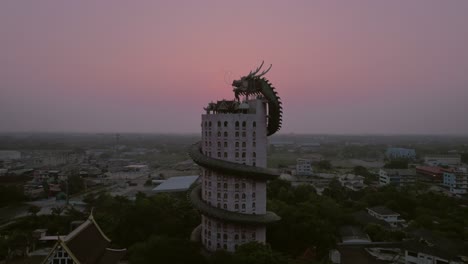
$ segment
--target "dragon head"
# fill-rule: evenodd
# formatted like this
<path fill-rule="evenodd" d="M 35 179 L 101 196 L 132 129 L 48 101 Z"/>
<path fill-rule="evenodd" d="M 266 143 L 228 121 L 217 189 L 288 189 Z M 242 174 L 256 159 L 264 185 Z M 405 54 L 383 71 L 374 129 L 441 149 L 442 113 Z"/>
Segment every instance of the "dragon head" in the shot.
<path fill-rule="evenodd" d="M 233 90 L 235 94 L 236 99 L 239 100 L 239 95 L 245 95 L 252 94 L 258 92 L 255 88 L 254 81 L 264 75 L 271 69 L 272 65 L 270 64 L 269 68 L 265 70 L 261 73 L 257 75 L 264 63 L 263 60 L 261 64 L 255 71 L 251 71 L 248 75 L 241 77 L 241 79 L 233 81 L 232 85 L 234 88 Z"/>

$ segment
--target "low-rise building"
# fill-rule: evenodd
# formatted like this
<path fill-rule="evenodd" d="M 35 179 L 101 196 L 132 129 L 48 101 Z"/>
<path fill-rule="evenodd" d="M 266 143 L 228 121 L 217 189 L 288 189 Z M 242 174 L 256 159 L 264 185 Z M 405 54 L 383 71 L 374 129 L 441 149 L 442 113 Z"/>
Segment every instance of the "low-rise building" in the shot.
<path fill-rule="evenodd" d="M 443 177 L 443 184 L 448 187 L 449 187 L 450 192 L 453 194 L 464 194 L 468 193 L 468 169 L 466 168 L 457 168 L 450 172 L 444 172 Z"/>
<path fill-rule="evenodd" d="M 424 157 L 424 162 L 426 165 L 433 166 L 442 166 L 440 165 L 447 166 L 459 166 L 461 163 L 461 156 L 456 154 L 454 155 L 428 155 Z"/>
<path fill-rule="evenodd" d="M 391 184 L 391 185 L 402 186 L 409 184 L 414 183 L 416 179 L 416 171 L 411 169 L 386 169 L 384 168 L 379 170 L 379 182 L 380 186 L 383 186 Z"/>
<path fill-rule="evenodd" d="M 411 233 L 412 239 L 408 239 L 404 241 L 402 247 L 404 251 L 404 257 L 405 263 L 416 264 L 460 264 L 465 263 L 467 257 L 466 244 L 462 241 L 456 241 L 442 237 L 436 236 L 431 232 L 427 230 L 423 230 L 419 229 Z"/>
<path fill-rule="evenodd" d="M 296 160 L 296 175 L 303 176 L 308 176 L 312 175 L 312 169 L 311 160 L 309 159 L 304 159 L 300 158 Z"/>
<path fill-rule="evenodd" d="M 21 152 L 12 150 L 0 150 L 0 160 L 16 160 L 21 159 Z"/>
<path fill-rule="evenodd" d="M 358 226 L 342 226 L 339 231 L 341 238 L 341 243 L 345 244 L 364 243 L 370 243 L 371 241 L 370 237 Z"/>
<path fill-rule="evenodd" d="M 415 159 L 416 157 L 416 153 L 415 149 L 400 148 L 396 148 L 392 147 L 393 148 L 388 148 L 385 154 L 387 158 L 392 159 Z"/>
<path fill-rule="evenodd" d="M 416 168 L 416 172 L 419 177 L 421 180 L 436 183 L 440 183 L 444 180 L 443 179 L 444 172 L 448 170 L 441 167 L 435 166 L 417 166 Z"/>
<path fill-rule="evenodd" d="M 388 223 L 393 227 L 397 227 L 401 225 L 401 224 L 405 222 L 405 220 L 401 219 L 399 219 L 400 216 L 401 215 L 383 206 L 377 206 L 375 207 L 367 208 L 368 214 L 380 220 L 382 220 Z"/>
<path fill-rule="evenodd" d="M 354 191 L 358 191 L 361 190 L 367 186 L 364 183 L 364 177 L 359 175 L 349 174 L 343 174 L 345 175 L 341 175 L 338 179 L 340 183 L 343 187 L 345 187 Z"/>

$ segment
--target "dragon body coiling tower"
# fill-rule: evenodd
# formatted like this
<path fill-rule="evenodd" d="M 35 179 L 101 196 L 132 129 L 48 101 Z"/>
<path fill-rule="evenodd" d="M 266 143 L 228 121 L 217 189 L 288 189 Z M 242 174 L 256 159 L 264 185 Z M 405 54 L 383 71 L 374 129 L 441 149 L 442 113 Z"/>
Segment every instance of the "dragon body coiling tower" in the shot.
<path fill-rule="evenodd" d="M 202 169 L 201 184 L 193 189 L 191 193 L 191 199 L 194 205 L 202 213 L 202 222 L 198 229 L 201 234 L 201 241 L 207 250 L 212 251 L 223 249 L 229 251 L 235 251 L 238 245 L 252 241 L 265 242 L 266 224 L 276 221 L 280 219 L 276 214 L 266 211 L 266 182 L 278 176 L 275 172 L 267 169 L 267 137 L 278 131 L 281 125 L 281 103 L 274 89 L 268 81 L 262 77 L 272 66 L 258 75 L 263 63 L 259 68 L 238 80 L 233 81 L 235 100 L 223 100 L 208 104 L 202 117 L 202 141 L 193 145 L 189 152 L 191 157 Z"/>

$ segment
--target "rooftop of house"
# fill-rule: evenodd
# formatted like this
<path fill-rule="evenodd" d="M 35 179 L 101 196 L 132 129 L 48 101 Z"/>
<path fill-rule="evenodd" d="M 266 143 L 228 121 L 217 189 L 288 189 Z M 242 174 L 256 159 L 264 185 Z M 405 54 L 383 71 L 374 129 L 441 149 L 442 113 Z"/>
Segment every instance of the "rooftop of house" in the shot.
<path fill-rule="evenodd" d="M 347 225 L 349 226 L 342 226 L 339 231 L 341 238 L 342 242 L 346 242 L 348 240 L 355 239 L 366 240 L 370 242 L 371 242 L 369 236 L 358 226 L 351 226 Z"/>
<path fill-rule="evenodd" d="M 412 176 L 416 175 L 416 171 L 413 169 L 392 169 L 382 168 L 381 170 L 385 171 L 388 175 L 392 175 L 407 176 Z"/>
<path fill-rule="evenodd" d="M 376 224 L 381 226 L 385 228 L 389 228 L 391 227 L 389 223 L 383 220 L 378 219 L 370 215 L 365 211 L 360 211 L 353 213 L 353 218 L 362 225 L 364 226 L 368 224 Z"/>
<path fill-rule="evenodd" d="M 461 256 L 468 256 L 468 242 L 460 241 L 446 238 L 439 236 L 428 230 L 424 229 L 418 229 L 409 233 L 413 238 L 403 241 L 403 248 L 410 251 L 423 253 L 435 256 L 449 260 L 457 260 Z"/>
<path fill-rule="evenodd" d="M 372 211 L 380 215 L 399 215 L 399 214 L 386 207 L 382 206 L 377 206 L 368 208 L 367 209 Z"/>

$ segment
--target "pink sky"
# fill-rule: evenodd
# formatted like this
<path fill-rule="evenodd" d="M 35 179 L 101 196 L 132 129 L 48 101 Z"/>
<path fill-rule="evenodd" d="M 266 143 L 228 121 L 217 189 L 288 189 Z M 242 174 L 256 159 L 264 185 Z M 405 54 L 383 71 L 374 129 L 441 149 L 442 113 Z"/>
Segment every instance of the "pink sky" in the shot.
<path fill-rule="evenodd" d="M 4 0 L 0 2 L 0 131 L 145 132 L 199 132 L 201 110 L 210 100 L 232 99 L 231 80 L 247 73 L 262 61 L 274 66 L 267 76 L 277 89 L 284 104 L 283 133 L 385 133 L 468 134 L 467 110 L 468 88 L 468 0 L 327 1 L 166 1 L 39 1 Z"/>

